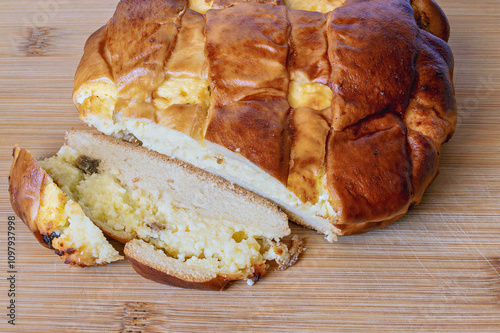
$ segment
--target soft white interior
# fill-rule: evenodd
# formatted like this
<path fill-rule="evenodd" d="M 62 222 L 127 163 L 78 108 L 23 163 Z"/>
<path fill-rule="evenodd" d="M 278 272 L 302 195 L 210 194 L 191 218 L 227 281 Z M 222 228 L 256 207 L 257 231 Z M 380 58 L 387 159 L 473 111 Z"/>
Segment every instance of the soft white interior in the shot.
<path fill-rule="evenodd" d="M 80 204 L 84 211 L 92 220 L 102 222 L 114 230 L 128 233 L 151 244 L 165 252 L 168 256 L 185 263 L 188 267 L 215 272 L 221 275 L 250 274 L 252 266 L 265 260 L 280 259 L 288 255 L 281 245 L 260 235 L 257 228 L 250 228 L 246 225 L 234 220 L 218 219 L 201 215 L 196 210 L 179 207 L 170 200 L 170 195 L 165 192 L 125 188 L 112 173 L 98 173 L 86 174 L 74 165 L 80 154 L 77 150 L 64 145 L 56 156 L 45 160 L 42 165 L 64 192 Z"/>
<path fill-rule="evenodd" d="M 201 142 L 170 128 L 145 120 L 115 117 L 116 123 L 102 121 L 96 117 L 89 122 L 103 133 L 121 138 L 130 132 L 142 142 L 144 146 L 161 153 L 184 161 L 209 172 L 213 173 L 252 191 L 275 202 L 288 213 L 301 220 L 313 228 L 327 235 L 330 240 L 336 236 L 336 228 L 331 224 L 330 219 L 335 218 L 336 214 L 328 199 L 328 192 L 326 188 L 321 189 L 319 199 L 316 204 L 304 203 L 292 192 L 287 189 L 282 183 L 242 157 L 220 146 L 206 140 Z"/>
<path fill-rule="evenodd" d="M 71 199 L 66 196 L 56 184 L 49 180 L 49 182 L 41 194 L 41 200 L 37 218 L 40 225 L 46 226 L 52 229 L 58 236 L 52 240 L 51 244 L 54 249 L 59 250 L 71 249 L 76 252 L 74 257 L 77 262 L 85 265 L 98 264 L 103 264 L 123 259 L 119 254 L 107 240 L 101 230 L 96 226 L 92 222 L 84 213 L 81 207 Z"/>
<path fill-rule="evenodd" d="M 226 179 L 275 202 L 295 221 L 315 229 L 325 234 L 329 240 L 334 239 L 338 231 L 330 222 L 336 219 L 336 213 L 329 201 L 329 193 L 325 187 L 324 174 L 318 179 L 319 200 L 315 203 L 303 202 L 283 184 L 240 155 L 208 141 L 194 139 L 187 135 L 147 119 L 126 118 L 115 112 L 113 104 L 117 97 L 116 88 L 112 82 L 108 88 L 100 87 L 100 94 L 83 87 L 94 84 L 89 81 L 75 92 L 75 102 L 80 110 L 82 120 L 98 129 L 102 133 L 120 138 L 127 138 L 131 134 L 141 141 L 143 146 L 161 153 L 181 160 Z M 209 107 L 210 91 L 209 81 L 204 77 L 187 78 L 167 78 L 153 94 L 153 103 L 159 111 L 173 104 L 196 104 L 206 111 Z M 305 73 L 297 70 L 291 74 L 288 99 L 292 108 L 305 107 L 321 110 L 330 107 L 333 93 L 328 86 L 310 81 Z M 310 10 L 327 12 L 343 4 L 344 0 L 321 0 L 317 1 L 287 0 L 286 5 L 293 9 Z M 210 6 L 205 0 L 191 0 L 189 7 L 204 13 Z M 185 61 L 200 61 L 198 53 L 191 58 L 187 55 Z M 92 91 L 92 96 L 83 92 Z"/>

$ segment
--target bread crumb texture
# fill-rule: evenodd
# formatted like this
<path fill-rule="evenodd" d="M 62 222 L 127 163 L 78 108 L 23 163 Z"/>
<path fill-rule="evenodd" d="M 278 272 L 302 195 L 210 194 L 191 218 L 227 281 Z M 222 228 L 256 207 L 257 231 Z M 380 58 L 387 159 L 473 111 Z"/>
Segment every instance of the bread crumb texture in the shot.
<path fill-rule="evenodd" d="M 83 211 L 78 211 L 78 205 L 73 202 L 69 207 L 65 207 L 65 214 L 76 212 L 76 217 L 70 218 L 69 222 L 75 221 L 75 227 L 71 224 L 69 230 L 74 242 L 79 242 L 88 232 L 80 226 L 84 217 L 83 212 L 93 220 L 102 223 L 116 231 L 125 232 L 150 244 L 170 257 L 185 263 L 188 268 L 215 272 L 219 275 L 249 277 L 253 272 L 253 266 L 268 260 L 287 261 L 289 256 L 286 246 L 269 239 L 262 237 L 253 230 L 235 221 L 221 220 L 203 216 L 194 210 L 176 206 L 168 200 L 169 194 L 158 191 L 149 192 L 142 189 L 126 189 L 112 173 L 86 173 L 74 165 L 80 155 L 76 150 L 64 145 L 57 155 L 40 162 L 42 166 L 67 195 L 80 205 Z M 86 246 L 90 252 L 94 247 L 92 243 Z"/>
<path fill-rule="evenodd" d="M 108 263 L 118 260 L 123 259 L 107 240 L 102 232 L 84 213 L 80 206 L 66 195 L 61 189 L 48 178 L 46 178 L 46 183 L 41 192 L 40 205 L 37 217 L 37 224 L 41 233 L 44 235 L 44 240 L 48 245 L 54 249 L 56 253 L 64 259 L 66 263 L 78 266 L 102 265 Z M 67 179 L 71 179 L 74 175 L 67 173 Z"/>

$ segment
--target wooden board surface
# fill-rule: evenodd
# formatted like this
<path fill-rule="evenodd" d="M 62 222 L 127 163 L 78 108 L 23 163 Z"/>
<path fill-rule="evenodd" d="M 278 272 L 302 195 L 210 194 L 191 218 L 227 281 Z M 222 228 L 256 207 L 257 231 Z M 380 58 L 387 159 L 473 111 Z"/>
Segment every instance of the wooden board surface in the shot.
<path fill-rule="evenodd" d="M 398 222 L 381 230 L 360 236 L 342 238 L 332 244 L 313 231 L 294 226 L 293 231 L 307 238 L 307 250 L 297 264 L 285 272 L 273 271 L 251 288 L 242 282 L 232 284 L 226 292 L 207 292 L 178 289 L 150 282 L 135 274 L 126 261 L 102 267 L 81 269 L 67 266 L 49 250 L 42 248 L 18 218 L 15 228 L 15 287 L 16 327 L 8 325 L 9 288 L 7 258 L 8 217 L 14 215 L 8 199 L 7 178 L 14 143 L 28 148 L 38 157 L 52 156 L 62 144 L 64 132 L 71 127 L 82 128 L 71 100 L 73 77 L 86 38 L 111 17 L 118 0 L 88 1 L 65 0 L 35 1 L 2 1 L 0 5 L 0 306 L 0 331 L 67 332 L 258 331 L 400 331 L 499 332 L 500 326 L 500 6 L 499 0 L 439 0 L 450 20 L 452 31 L 450 43 L 455 55 L 455 81 L 459 112 L 459 122 L 455 136 L 443 149 L 439 176 L 427 192 L 421 204 Z"/>

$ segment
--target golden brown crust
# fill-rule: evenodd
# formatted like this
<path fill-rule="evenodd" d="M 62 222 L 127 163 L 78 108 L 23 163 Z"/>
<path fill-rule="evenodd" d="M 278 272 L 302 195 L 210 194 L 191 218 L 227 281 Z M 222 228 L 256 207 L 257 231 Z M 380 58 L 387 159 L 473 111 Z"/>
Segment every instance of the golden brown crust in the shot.
<path fill-rule="evenodd" d="M 450 33 L 450 26 L 448 21 L 444 13 L 437 3 L 433 0 L 411 0 L 411 4 L 413 8 L 415 20 L 420 28 L 425 30 L 440 38 L 447 43 Z"/>
<path fill-rule="evenodd" d="M 300 74 L 305 75 L 308 80 L 327 85 L 331 69 L 327 51 L 328 45 L 326 37 L 326 19 L 324 14 L 315 12 L 295 10 L 289 10 L 287 14 L 291 29 L 290 34 L 290 46 L 288 64 L 290 75 L 292 80 L 300 81 Z"/>
<path fill-rule="evenodd" d="M 151 0 L 147 1 L 133 0 L 121 0 L 114 14 L 108 23 L 106 31 L 105 52 L 108 57 L 118 91 L 115 108 L 115 112 L 121 112 L 125 117 L 144 118 L 154 120 L 156 109 L 149 101 L 153 98 L 153 94 L 165 78 L 164 68 L 174 48 L 180 24 L 180 19 L 187 7 L 187 0 Z"/>
<path fill-rule="evenodd" d="M 143 100 L 148 98 L 154 90 L 163 80 L 165 63 L 175 44 L 175 40 L 180 22 L 180 15 L 187 7 L 187 0 L 152 0 L 148 1 L 128 0 L 121 0 L 112 18 L 107 25 L 107 31 L 106 48 L 109 53 L 110 64 L 122 98 Z"/>
<path fill-rule="evenodd" d="M 204 52 L 204 37 L 205 19 L 203 15 L 187 8 L 181 20 L 181 26 L 177 38 L 174 49 L 167 63 L 164 74 L 178 77 L 182 76 L 193 77 L 200 77 L 205 78 L 207 75 L 207 67 L 206 58 Z"/>
<path fill-rule="evenodd" d="M 211 290 L 221 291 L 226 287 L 230 280 L 220 276 L 217 276 L 206 281 L 188 281 L 172 275 L 160 269 L 151 266 L 142 262 L 140 258 L 136 258 L 129 254 L 127 254 L 127 245 L 125 248 L 126 254 L 130 264 L 136 272 L 145 278 L 156 282 L 177 287 L 190 289 Z"/>
<path fill-rule="evenodd" d="M 238 5 L 222 10 L 211 10 L 206 13 L 206 51 L 209 63 L 209 76 L 212 88 L 212 105 L 222 106 L 231 102 L 286 98 L 288 87 L 288 74 L 286 66 L 286 61 L 288 53 L 288 23 L 286 17 L 286 7 L 252 3 L 242 3 Z M 265 25 L 266 29 L 262 29 Z"/>
<path fill-rule="evenodd" d="M 456 106 L 452 82 L 453 58 L 446 41 L 449 34 L 449 25 L 441 9 L 433 0 L 351 0 L 327 14 L 315 13 L 286 9 L 280 1 L 256 1 L 218 0 L 205 16 L 205 23 L 196 13 L 192 18 L 198 32 L 202 23 L 206 25 L 206 57 L 198 57 L 208 64 L 208 77 L 212 91 L 205 139 L 238 153 L 283 183 L 305 202 L 314 203 L 317 197 L 311 175 L 316 175 L 318 168 L 315 161 L 313 173 L 307 156 L 293 156 L 297 137 L 290 137 L 290 133 L 298 133 L 286 98 L 290 79 L 328 84 L 334 94 L 330 116 L 325 112 L 323 116 L 333 132 L 327 143 L 327 154 L 333 154 L 332 143 L 340 139 L 341 145 L 356 142 L 353 130 L 368 127 L 384 126 L 386 117 L 402 118 L 403 122 L 379 135 L 395 142 L 376 141 L 380 146 L 407 145 L 407 152 L 396 148 L 394 159 L 383 166 L 393 170 L 407 168 L 406 173 L 396 172 L 399 185 L 406 184 L 407 189 L 385 187 L 383 191 L 376 185 L 353 180 L 347 183 L 355 188 L 338 192 L 339 180 L 332 177 L 340 170 L 331 171 L 327 186 L 331 189 L 332 207 L 343 207 L 338 217 L 331 217 L 331 224 L 338 224 L 342 234 L 353 234 L 385 225 L 406 210 L 409 204 L 418 204 L 423 192 L 437 173 L 436 155 L 442 144 L 452 136 L 456 123 Z M 207 115 L 191 106 L 176 107 L 159 112 L 144 99 L 132 102 L 117 101 L 116 106 L 126 116 L 149 119 L 199 139 L 204 138 L 203 130 L 193 130 L 195 118 Z M 339 162 L 327 157 L 326 172 L 331 164 L 352 168 L 345 153 L 337 150 Z M 361 193 L 369 203 L 356 209 L 344 210 L 354 202 L 352 193 Z M 375 204 L 376 200 L 367 197 L 369 192 L 383 194 L 392 207 L 388 203 Z M 360 162 L 366 180 L 378 173 Z M 187 24 L 177 36 L 180 42 L 183 29 L 188 27 L 188 12 L 174 16 Z M 316 162 L 324 147 L 319 147 L 313 154 Z M 299 184 L 295 176 L 304 177 L 304 184 Z"/>
<path fill-rule="evenodd" d="M 288 178 L 289 152 L 290 152 L 287 125 L 289 106 L 285 98 L 277 100 L 264 100 L 235 102 L 222 106 L 213 106 L 210 111 L 211 117 L 205 138 L 214 143 L 219 144 L 234 152 L 238 152 L 280 181 L 285 184 Z"/>
<path fill-rule="evenodd" d="M 412 167 L 412 172 L 411 176 L 413 193 L 412 205 L 419 203 L 425 190 L 432 182 L 438 173 L 439 153 L 435 147 L 431 139 L 418 132 L 409 129 L 407 138 L 409 150 L 409 155 Z"/>
<path fill-rule="evenodd" d="M 402 217 L 406 214 L 406 211 L 403 213 L 395 216 L 389 219 L 381 221 L 373 222 L 366 222 L 350 224 L 336 224 L 335 226 L 339 229 L 342 236 L 350 236 L 368 232 L 384 227 L 394 222 Z"/>
<path fill-rule="evenodd" d="M 12 207 L 16 213 L 28 227 L 40 244 L 54 251 L 67 264 L 80 267 L 100 265 L 105 265 L 107 261 L 98 262 L 98 258 L 83 246 L 76 249 L 72 244 L 71 238 L 62 235 L 66 227 L 66 218 L 63 212 L 66 208 L 75 210 L 79 213 L 83 213 L 77 203 L 73 202 L 68 203 L 68 197 L 57 187 L 31 154 L 25 149 L 14 147 L 14 158 L 9 177 L 9 189 Z"/>
<path fill-rule="evenodd" d="M 288 23 L 286 19 L 286 7 L 252 3 L 242 3 L 236 6 L 221 10 L 209 10 L 206 15 L 206 51 L 209 63 L 209 76 L 212 88 L 211 103 L 206 139 L 239 153 L 285 184 L 288 175 L 289 151 L 286 124 L 287 115 L 290 108 L 287 101 L 288 77 L 286 62 L 288 51 Z"/>
<path fill-rule="evenodd" d="M 126 256 L 129 262 L 136 272 L 145 278 L 156 282 L 177 287 L 190 289 L 211 290 L 221 291 L 225 289 L 230 280 L 223 278 L 225 277 L 218 276 L 208 281 L 200 282 L 187 281 L 183 280 L 157 269 L 147 265 L 132 257 Z"/>
<path fill-rule="evenodd" d="M 133 240 L 126 244 L 124 250 L 126 256 L 132 266 L 137 273 L 146 278 L 156 282 L 183 288 L 207 290 L 215 290 L 222 291 L 232 281 L 247 278 L 256 281 L 267 272 L 267 265 L 263 262 L 252 267 L 250 275 L 245 276 L 240 273 L 233 276 L 221 276 L 211 272 L 190 268 L 187 264 L 168 257 L 162 252 L 155 250 L 153 246 L 147 245 L 144 241 L 138 240 Z"/>
<path fill-rule="evenodd" d="M 382 116 L 374 117 L 340 132 L 332 131 L 327 148 L 327 176 L 330 193 L 333 198 L 332 204 L 339 210 L 339 224 L 374 222 L 390 219 L 406 211 L 409 205 L 411 192 L 410 169 L 406 145 L 406 130 L 403 123 L 396 115 L 389 113 Z"/>
<path fill-rule="evenodd" d="M 155 123 L 171 128 L 188 135 L 198 140 L 203 140 L 204 130 L 206 125 L 205 123 L 207 116 L 207 111 L 198 105 L 192 104 L 174 104 L 165 109 L 156 111 L 155 114 Z"/>
<path fill-rule="evenodd" d="M 255 3 L 267 4 L 276 5 L 284 5 L 283 1 L 279 0 L 214 0 L 212 4 L 212 8 L 217 9 L 223 9 L 234 6 L 234 5 L 246 2 Z"/>
<path fill-rule="evenodd" d="M 38 241 L 48 249 L 51 245 L 44 241 L 43 236 L 38 227 L 36 220 L 40 203 L 40 196 L 46 175 L 45 171 L 41 168 L 37 162 L 29 152 L 16 146 L 13 151 L 14 160 L 11 167 L 9 177 L 9 187 L 10 199 L 12 207 L 17 216 L 25 223 Z"/>
<path fill-rule="evenodd" d="M 443 41 L 425 31 L 421 31 L 419 41 L 419 54 L 416 61 L 416 65 L 418 72 L 413 88 L 409 105 L 404 117 L 404 121 L 407 127 L 423 134 L 433 140 L 435 146 L 439 150 L 442 143 L 448 141 L 453 135 L 457 120 L 457 108 L 454 96 L 453 79 L 453 59 L 451 51 L 448 45 Z"/>
<path fill-rule="evenodd" d="M 105 58 L 105 39 L 107 28 L 107 26 L 103 26 L 90 36 L 87 41 L 84 48 L 85 52 L 81 59 L 76 72 L 74 81 L 75 89 L 75 94 L 79 88 L 86 84 L 94 82 L 104 81 L 114 85 L 113 73 Z"/>
<path fill-rule="evenodd" d="M 329 56 L 332 69 L 329 85 L 335 93 L 332 103 L 333 115 L 333 128 L 338 131 L 356 123 L 366 117 L 387 111 L 403 114 L 406 108 L 411 85 L 415 74 L 414 61 L 417 51 L 417 36 L 418 28 L 415 23 L 410 5 L 405 1 L 374 0 L 360 2 L 350 1 L 332 12 L 327 23 L 327 30 L 329 42 Z"/>
<path fill-rule="evenodd" d="M 321 115 L 321 111 L 317 111 L 309 108 L 297 108 L 292 111 L 291 116 L 291 157 L 290 170 L 287 185 L 288 189 L 292 191 L 304 202 L 310 202 L 315 205 L 318 200 L 319 190 L 323 168 L 325 161 L 327 136 L 330 130 L 328 123 Z"/>

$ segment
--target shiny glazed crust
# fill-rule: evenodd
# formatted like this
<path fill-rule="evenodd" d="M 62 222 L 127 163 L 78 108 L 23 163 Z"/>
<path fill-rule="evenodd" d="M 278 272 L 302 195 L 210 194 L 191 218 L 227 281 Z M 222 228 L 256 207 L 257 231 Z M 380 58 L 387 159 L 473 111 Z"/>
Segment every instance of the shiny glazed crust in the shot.
<path fill-rule="evenodd" d="M 47 176 L 44 170 L 38 164 L 31 154 L 26 150 L 15 147 L 13 151 L 13 156 L 14 160 L 11 166 L 9 177 L 9 187 L 10 199 L 12 207 L 17 216 L 25 223 L 38 241 L 44 246 L 48 248 L 50 247 L 43 239 L 43 234 L 41 233 L 36 220 L 40 203 L 40 196 L 44 185 L 44 181 Z"/>
<path fill-rule="evenodd" d="M 429 32 L 438 37 L 446 42 L 448 41 L 450 33 L 450 26 L 448 21 L 444 13 L 437 3 L 433 0 L 411 0 L 411 4 L 413 8 L 415 16 L 415 19 L 419 27 Z"/>
<path fill-rule="evenodd" d="M 176 50 L 176 37 L 188 21 L 204 26 L 204 57 L 202 62 L 191 63 L 187 72 L 209 81 L 211 93 L 207 113 L 196 111 L 200 121 L 183 132 L 198 140 L 207 140 L 237 154 L 274 177 L 305 203 L 315 203 L 318 199 L 318 185 L 328 190 L 330 203 L 337 215 L 327 217 L 340 235 L 350 235 L 382 227 L 404 215 L 410 206 L 419 203 L 425 190 L 437 175 L 441 145 L 452 137 L 456 124 L 456 106 L 453 87 L 453 56 L 446 42 L 449 36 L 449 24 L 440 7 L 432 0 L 349 0 L 327 13 L 308 12 L 287 8 L 282 1 L 214 1 L 211 8 L 203 16 L 187 9 L 188 1 L 151 0 L 137 1 L 123 0 L 110 23 L 90 37 L 75 78 L 74 99 L 83 120 L 92 123 L 91 117 L 112 122 L 118 116 L 157 122 L 167 110 L 158 109 L 151 101 L 162 82 L 175 74 L 163 71 L 173 53 L 164 50 Z M 291 81 L 325 86 L 332 91 L 331 106 L 323 110 L 290 107 L 287 98 Z M 111 97 L 109 107 L 99 107 L 89 101 L 101 93 Z M 147 37 L 131 45 L 116 44 L 126 36 L 131 37 L 142 34 Z M 150 33 L 148 26 L 156 24 L 164 19 L 166 29 L 162 34 Z M 143 10 L 146 5 L 165 7 L 161 17 Z M 183 128 L 182 124 L 163 124 L 171 128 Z M 311 226 L 302 216 L 296 222 Z M 148 55 L 139 60 L 134 54 Z M 127 26 L 131 31 L 116 28 Z"/>

